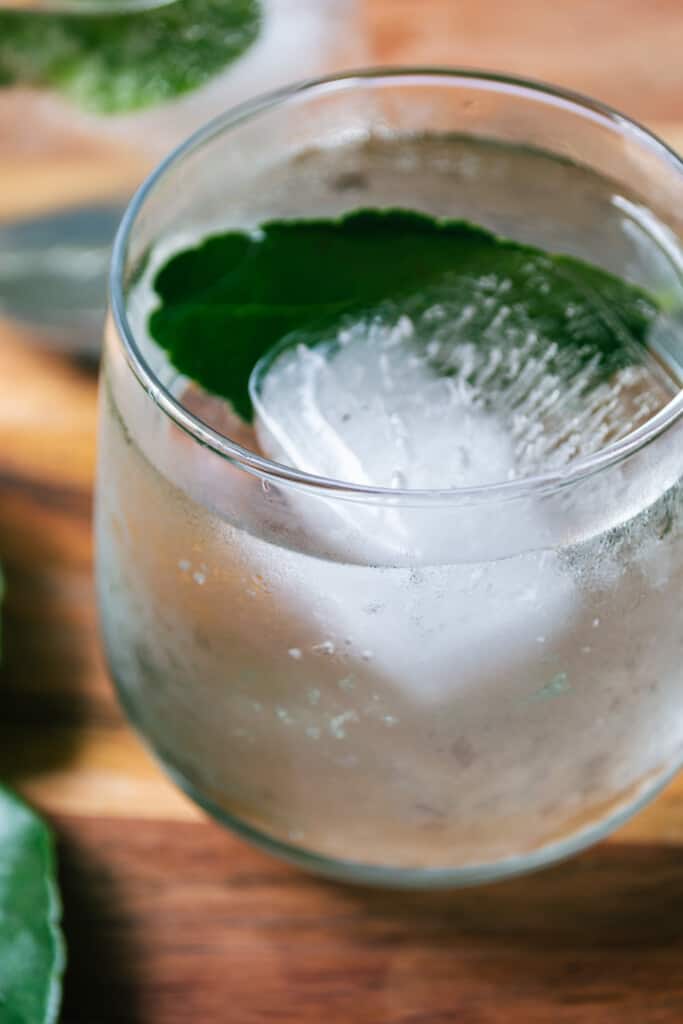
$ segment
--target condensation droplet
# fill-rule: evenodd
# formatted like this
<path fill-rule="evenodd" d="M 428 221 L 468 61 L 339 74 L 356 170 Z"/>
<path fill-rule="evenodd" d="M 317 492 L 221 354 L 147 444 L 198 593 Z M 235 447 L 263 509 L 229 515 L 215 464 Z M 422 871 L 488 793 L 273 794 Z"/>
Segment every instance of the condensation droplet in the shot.
<path fill-rule="evenodd" d="M 335 653 L 335 646 L 333 642 L 329 640 L 325 640 L 314 644 L 311 647 L 311 651 L 316 654 L 331 655 Z"/>
<path fill-rule="evenodd" d="M 337 739 L 341 740 L 346 737 L 345 725 L 350 722 L 358 722 L 357 712 L 350 710 L 333 717 L 330 721 L 329 726 L 331 734 Z"/>

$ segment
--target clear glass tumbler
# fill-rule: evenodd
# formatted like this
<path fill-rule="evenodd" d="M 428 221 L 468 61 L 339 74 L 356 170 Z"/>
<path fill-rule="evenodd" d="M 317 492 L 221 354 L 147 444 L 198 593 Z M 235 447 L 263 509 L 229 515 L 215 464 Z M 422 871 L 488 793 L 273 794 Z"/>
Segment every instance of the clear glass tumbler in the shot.
<path fill-rule="evenodd" d="M 208 119 L 262 90 L 276 88 L 295 78 L 331 72 L 362 59 L 355 0 L 0 0 L 0 236 L 0 313 L 28 323 L 44 341 L 68 350 L 98 352 L 106 297 L 106 277 L 114 234 L 131 194 L 162 156 Z"/>
<path fill-rule="evenodd" d="M 103 637 L 112 677 L 131 720 L 178 784 L 216 818 L 247 838 L 304 867 L 345 880 L 406 885 L 459 885 L 499 878 L 550 863 L 598 840 L 649 800 L 679 767 L 683 752 L 683 393 L 614 442 L 551 471 L 454 489 L 381 488 L 316 476 L 266 458 L 227 407 L 176 373 L 145 330 L 150 301 L 141 284 L 165 254 L 229 224 L 259 224 L 268 218 L 332 215 L 361 206 L 406 206 L 449 217 L 466 216 L 511 237 L 587 259 L 668 298 L 664 343 L 671 365 L 681 368 L 681 161 L 650 133 L 597 103 L 538 84 L 475 72 L 379 70 L 312 82 L 253 101 L 217 119 L 171 155 L 142 187 L 126 213 L 115 247 L 102 379 L 97 498 L 97 577 Z M 400 521 L 402 544 L 390 542 Z"/>

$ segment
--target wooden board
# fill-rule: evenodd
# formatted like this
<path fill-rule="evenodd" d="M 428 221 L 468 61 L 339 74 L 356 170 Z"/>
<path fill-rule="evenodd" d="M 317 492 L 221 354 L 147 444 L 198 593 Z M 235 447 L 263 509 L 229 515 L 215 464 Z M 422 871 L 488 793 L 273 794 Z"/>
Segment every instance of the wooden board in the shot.
<path fill-rule="evenodd" d="M 191 1021 L 373 1022 L 481 1024 L 590 1021 L 596 1024 L 674 1024 L 683 1020 L 683 780 L 673 783 L 651 807 L 606 843 L 571 862 L 526 879 L 459 893 L 426 895 L 373 892 L 316 881 L 266 857 L 209 822 L 166 780 L 125 723 L 109 687 L 98 646 L 91 572 L 91 516 L 97 381 L 91 369 L 38 349 L 25 331 L 0 322 L 0 555 L 8 580 L 0 696 L 0 776 L 12 782 L 52 819 L 59 836 L 70 957 L 64 1024 L 170 1024 Z M 609 100 L 662 130 L 674 144 L 683 143 L 683 8 L 678 0 L 624 0 L 617 6 L 585 0 L 553 5 L 537 0 L 365 0 L 365 23 L 374 60 L 462 63 L 513 70 L 562 82 Z M 26 203 L 19 170 L 0 166 L 3 201 L 15 194 L 18 210 Z M 47 166 L 40 189 L 62 188 Z"/>

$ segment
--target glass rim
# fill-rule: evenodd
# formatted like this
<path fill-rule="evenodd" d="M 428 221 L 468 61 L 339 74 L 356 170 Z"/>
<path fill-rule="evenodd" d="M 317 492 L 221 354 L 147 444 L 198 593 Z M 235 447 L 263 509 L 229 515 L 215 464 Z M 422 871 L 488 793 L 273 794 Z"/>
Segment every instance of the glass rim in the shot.
<path fill-rule="evenodd" d="M 38 17 L 46 15 L 60 15 L 71 16 L 84 15 L 103 18 L 112 15 L 141 13 L 165 7 L 180 1 L 178 0 L 0 0 L 0 12 L 31 15 Z"/>
<path fill-rule="evenodd" d="M 559 469 L 510 480 L 465 487 L 416 489 L 364 485 L 309 473 L 267 458 L 236 443 L 194 415 L 165 386 L 143 356 L 127 316 L 124 276 L 129 241 L 145 202 L 159 181 L 185 158 L 223 133 L 258 115 L 310 94 L 338 93 L 372 81 L 458 82 L 552 101 L 602 123 L 654 151 L 683 176 L 683 160 L 675 150 L 642 125 L 606 104 L 579 93 L 537 80 L 478 69 L 431 66 L 396 66 L 363 68 L 307 79 L 260 95 L 228 109 L 198 129 L 171 151 L 157 166 L 136 191 L 126 209 L 114 240 L 109 278 L 110 311 L 130 368 L 147 394 L 167 417 L 187 435 L 238 467 L 268 482 L 294 484 L 307 490 L 343 498 L 389 500 L 393 503 L 436 500 L 451 503 L 473 503 L 519 499 L 552 492 L 572 486 L 631 457 L 673 426 L 683 415 L 683 388 L 651 419 L 619 440 Z"/>

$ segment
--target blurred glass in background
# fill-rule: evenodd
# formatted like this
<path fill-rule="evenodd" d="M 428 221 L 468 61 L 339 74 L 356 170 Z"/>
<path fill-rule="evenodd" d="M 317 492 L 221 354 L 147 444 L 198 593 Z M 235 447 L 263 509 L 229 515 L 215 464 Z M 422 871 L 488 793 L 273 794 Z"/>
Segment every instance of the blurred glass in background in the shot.
<path fill-rule="evenodd" d="M 261 91 L 364 60 L 355 23 L 357 0 L 148 0 L 0 0 L 0 314 L 29 324 L 46 343 L 75 352 L 98 352 L 110 245 L 125 204 L 136 185 L 163 155 L 209 118 Z"/>

